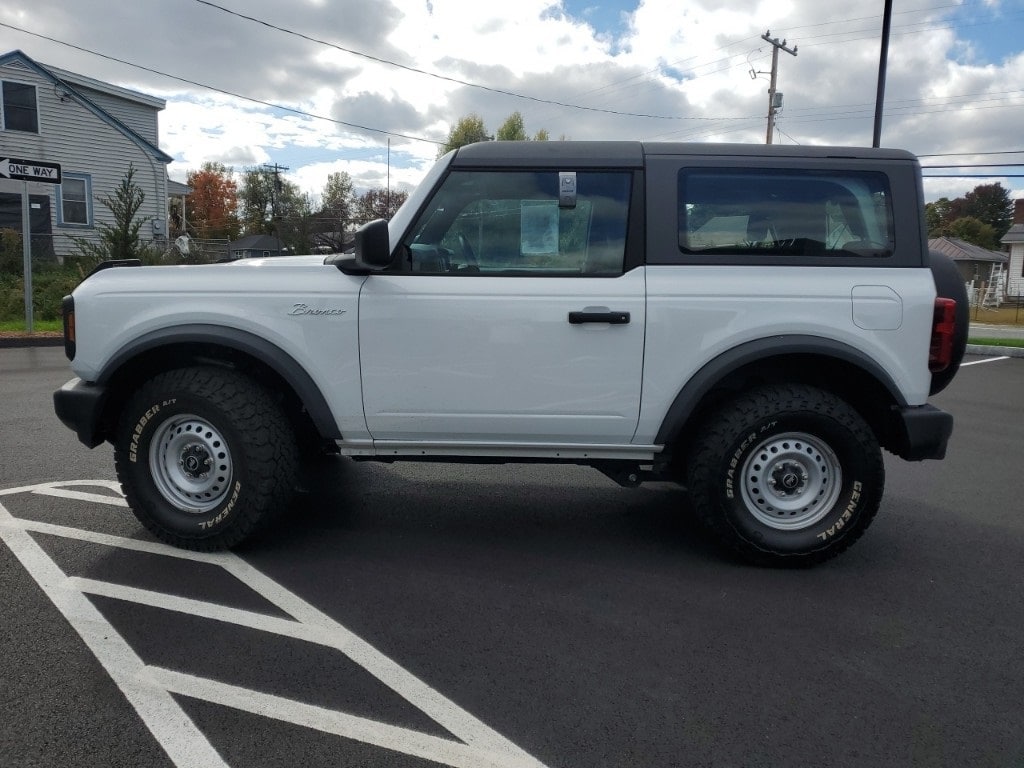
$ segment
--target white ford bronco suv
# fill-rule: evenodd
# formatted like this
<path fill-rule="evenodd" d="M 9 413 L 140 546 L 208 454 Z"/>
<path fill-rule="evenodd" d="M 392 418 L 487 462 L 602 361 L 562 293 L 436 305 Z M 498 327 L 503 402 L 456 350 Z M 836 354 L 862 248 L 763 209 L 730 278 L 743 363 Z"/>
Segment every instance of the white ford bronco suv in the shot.
<path fill-rule="evenodd" d="M 152 533 L 175 546 L 206 550 L 237 545 L 273 512 L 286 507 L 307 453 L 328 447 L 355 460 L 566 463 L 592 466 L 624 486 L 665 479 L 684 484 L 698 514 L 720 541 L 747 560 L 765 564 L 810 564 L 834 556 L 861 536 L 877 512 L 884 488 L 883 448 L 907 460 L 941 459 L 952 430 L 952 417 L 926 402 L 953 378 L 963 354 L 968 321 L 963 285 L 950 261 L 928 254 L 919 163 L 910 153 L 880 149 L 617 142 L 492 142 L 463 147 L 441 158 L 390 223 L 372 221 L 357 233 L 354 253 L 257 259 L 217 265 L 139 267 L 135 262 L 104 263 L 64 301 L 65 345 L 76 377 L 54 394 L 56 413 L 88 447 L 111 441 L 118 475 L 131 510 Z"/>

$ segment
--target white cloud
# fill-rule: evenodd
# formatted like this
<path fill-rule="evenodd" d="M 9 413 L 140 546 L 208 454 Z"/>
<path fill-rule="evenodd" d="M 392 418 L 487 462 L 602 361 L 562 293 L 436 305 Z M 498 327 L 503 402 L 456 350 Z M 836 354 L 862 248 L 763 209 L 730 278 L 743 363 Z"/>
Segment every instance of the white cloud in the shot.
<path fill-rule="evenodd" d="M 765 30 L 799 49 L 796 57 L 780 53 L 779 88 L 785 95 L 779 142 L 865 144 L 871 143 L 882 9 L 832 0 L 769 0 L 727 3 L 717 0 L 619 0 L 626 21 L 617 40 L 596 32 L 585 19 L 570 18 L 559 0 L 525 0 L 512 4 L 467 3 L 462 0 L 383 0 L 369 14 L 358 0 L 251 0 L 240 12 L 339 46 L 328 47 L 192 2 L 94 0 L 35 0 L 30 6 L 0 8 L 0 21 L 226 91 L 332 118 L 336 122 L 284 113 L 0 27 L 0 51 L 20 48 L 36 60 L 166 97 L 169 105 L 161 117 L 161 146 L 176 158 L 170 170 L 175 179 L 208 160 L 239 166 L 273 161 L 291 166 L 289 177 L 309 192 L 319 192 L 327 173 L 341 168 L 370 185 L 387 179 L 387 135 L 342 125 L 348 123 L 442 141 L 451 123 L 472 111 L 480 114 L 493 132 L 512 111 L 521 111 L 530 133 L 545 127 L 553 137 L 764 142 L 767 80 L 764 74 L 752 80 L 748 71 L 768 71 L 772 47 L 760 38 Z M 1020 13 L 1004 4 L 976 11 L 968 40 L 951 27 L 949 0 L 919 0 L 916 9 L 895 9 L 882 142 L 922 154 L 1020 149 L 1019 126 L 1024 110 L 1024 53 L 984 57 L 984 36 L 1020 20 Z M 392 183 L 414 184 L 436 155 L 438 145 L 392 136 Z M 926 180 L 928 198 L 961 195 L 983 180 Z M 371 60 L 338 47 L 491 88 L 473 88 Z M 504 95 L 499 90 L 606 111 L 588 111 Z M 678 118 L 666 121 L 622 112 Z"/>

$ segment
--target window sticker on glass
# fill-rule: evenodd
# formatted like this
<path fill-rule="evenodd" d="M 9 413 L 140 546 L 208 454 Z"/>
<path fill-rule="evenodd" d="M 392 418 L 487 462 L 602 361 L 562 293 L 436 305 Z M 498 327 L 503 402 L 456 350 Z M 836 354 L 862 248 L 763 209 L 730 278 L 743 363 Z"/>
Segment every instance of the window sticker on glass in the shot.
<path fill-rule="evenodd" d="M 559 249 L 559 207 L 555 200 L 521 200 L 521 253 L 525 255 L 548 254 L 557 253 Z"/>

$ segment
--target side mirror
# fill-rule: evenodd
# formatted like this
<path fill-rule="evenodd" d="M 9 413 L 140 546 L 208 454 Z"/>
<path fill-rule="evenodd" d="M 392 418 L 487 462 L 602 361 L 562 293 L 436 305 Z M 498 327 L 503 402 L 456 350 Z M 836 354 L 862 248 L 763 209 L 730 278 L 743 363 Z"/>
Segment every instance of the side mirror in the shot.
<path fill-rule="evenodd" d="M 354 248 L 356 265 L 372 271 L 380 271 L 391 265 L 392 259 L 388 225 L 384 219 L 378 219 L 365 224 L 355 232 Z"/>
<path fill-rule="evenodd" d="M 336 267 L 345 274 L 354 275 L 366 275 L 386 269 L 392 262 L 388 225 L 385 220 L 379 219 L 367 223 L 357 230 L 354 237 L 354 252 L 341 253 L 328 256 L 323 263 Z"/>

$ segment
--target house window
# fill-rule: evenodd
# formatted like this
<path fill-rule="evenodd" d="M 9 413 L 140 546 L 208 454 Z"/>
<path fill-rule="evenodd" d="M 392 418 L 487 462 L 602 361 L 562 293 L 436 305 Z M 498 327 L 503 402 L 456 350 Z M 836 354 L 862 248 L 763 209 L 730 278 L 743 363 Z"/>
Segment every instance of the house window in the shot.
<path fill-rule="evenodd" d="M 91 181 L 89 176 L 75 174 L 63 173 L 60 188 L 61 213 L 59 223 L 63 225 L 91 225 L 90 187 Z"/>
<path fill-rule="evenodd" d="M 4 130 L 14 130 L 35 133 L 39 133 L 39 125 L 36 94 L 36 86 L 9 81 L 2 81 L 2 126 Z"/>

